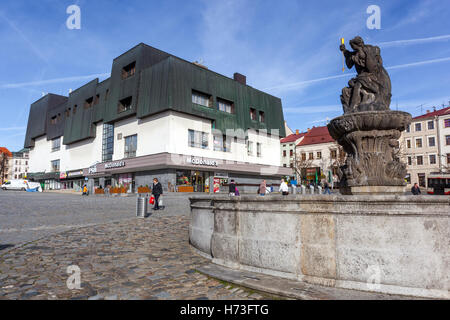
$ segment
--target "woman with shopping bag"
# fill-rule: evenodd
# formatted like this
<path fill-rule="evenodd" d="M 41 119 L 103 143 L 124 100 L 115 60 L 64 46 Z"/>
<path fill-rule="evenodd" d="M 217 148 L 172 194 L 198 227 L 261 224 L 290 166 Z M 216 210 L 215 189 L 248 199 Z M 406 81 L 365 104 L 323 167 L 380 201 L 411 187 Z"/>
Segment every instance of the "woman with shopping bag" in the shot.
<path fill-rule="evenodd" d="M 161 184 L 156 177 L 153 180 L 152 193 L 152 197 L 154 197 L 153 202 L 154 200 L 154 206 L 153 210 L 159 210 L 160 208 L 159 203 L 160 197 L 163 193 L 162 185 Z M 152 199 L 149 200 L 152 201 Z"/>

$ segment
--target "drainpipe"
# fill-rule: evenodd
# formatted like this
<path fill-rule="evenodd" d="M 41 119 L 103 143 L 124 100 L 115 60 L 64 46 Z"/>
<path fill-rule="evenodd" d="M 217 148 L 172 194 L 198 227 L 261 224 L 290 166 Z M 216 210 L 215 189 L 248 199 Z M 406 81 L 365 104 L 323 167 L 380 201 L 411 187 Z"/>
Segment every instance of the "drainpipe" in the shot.
<path fill-rule="evenodd" d="M 442 162 L 441 155 L 442 157 L 441 151 L 440 134 L 439 121 L 439 117 L 437 116 L 435 116 L 436 125 L 437 133 L 437 137 L 438 155 L 438 159 L 439 171 L 441 174 L 442 170 Z"/>

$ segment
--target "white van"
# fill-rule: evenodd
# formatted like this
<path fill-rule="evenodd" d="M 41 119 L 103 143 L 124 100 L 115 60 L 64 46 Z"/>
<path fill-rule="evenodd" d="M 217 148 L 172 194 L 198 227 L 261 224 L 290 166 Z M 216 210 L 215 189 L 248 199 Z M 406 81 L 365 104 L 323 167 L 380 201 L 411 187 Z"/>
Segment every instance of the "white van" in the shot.
<path fill-rule="evenodd" d="M 20 179 L 18 180 L 11 180 L 4 183 L 1 187 L 4 190 L 19 190 L 26 191 L 27 188 L 28 190 L 28 184 L 26 180 Z"/>

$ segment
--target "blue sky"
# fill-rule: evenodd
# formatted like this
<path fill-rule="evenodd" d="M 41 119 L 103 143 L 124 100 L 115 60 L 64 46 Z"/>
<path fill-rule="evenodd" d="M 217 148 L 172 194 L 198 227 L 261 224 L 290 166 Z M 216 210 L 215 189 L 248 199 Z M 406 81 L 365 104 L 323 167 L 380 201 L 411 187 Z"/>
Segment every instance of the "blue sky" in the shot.
<path fill-rule="evenodd" d="M 4 0 L 0 5 L 0 109 L 2 120 L 0 127 L 0 145 L 14 151 L 22 149 L 30 104 L 41 97 L 43 92 L 68 95 L 68 90 L 77 88 L 95 77 L 107 78 L 114 58 L 139 43 L 143 42 L 190 61 L 201 61 L 212 70 L 231 77 L 235 71 L 246 75 L 248 84 L 282 98 L 285 118 L 291 128 L 303 131 L 313 126 L 324 125 L 326 121 L 343 113 L 339 98 L 341 90 L 352 76 L 353 71 L 342 72 L 342 57 L 339 50 L 339 38 L 344 37 L 346 42 L 358 34 L 368 43 L 380 45 L 383 59 L 392 80 L 392 109 L 405 110 L 416 116 L 434 106 L 449 105 L 450 96 L 450 2 L 438 0 L 422 1 L 401 0 L 378 1 L 331 1 L 191 0 L 187 1 L 51 0 Z M 68 30 L 66 8 L 74 3 L 81 8 L 81 30 Z M 369 15 L 365 12 L 369 5 L 378 5 L 381 10 L 381 30 L 369 30 L 365 24 Z"/>

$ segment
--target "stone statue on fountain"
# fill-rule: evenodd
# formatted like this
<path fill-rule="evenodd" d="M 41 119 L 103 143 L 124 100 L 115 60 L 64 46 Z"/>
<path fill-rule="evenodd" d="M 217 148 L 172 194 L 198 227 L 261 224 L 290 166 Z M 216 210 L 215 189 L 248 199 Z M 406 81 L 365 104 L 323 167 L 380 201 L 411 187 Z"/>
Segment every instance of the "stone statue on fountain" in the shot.
<path fill-rule="evenodd" d="M 376 46 L 366 45 L 361 37 L 356 37 L 349 42 L 354 51 L 349 51 L 345 48 L 345 44 L 340 45 L 340 49 L 343 53 L 347 67 L 350 69 L 354 66 L 357 72 L 357 77 L 350 80 L 347 87 L 342 90 L 341 101 L 344 109 L 344 113 L 363 111 L 388 110 L 391 99 L 391 83 L 390 78 L 386 70 L 384 69 L 379 47 Z"/>
<path fill-rule="evenodd" d="M 391 94 L 391 83 L 390 78 L 383 65 L 379 47 L 365 44 L 361 37 L 356 37 L 350 41 L 350 45 L 354 51 L 348 51 L 343 43 L 340 47 L 345 59 L 345 63 L 349 69 L 355 67 L 358 75 L 349 81 L 348 86 L 342 90 L 341 100 L 343 107 L 344 115 L 334 119 L 329 123 L 328 127 L 330 134 L 343 148 L 347 155 L 346 163 L 340 168 L 341 193 L 350 194 L 404 193 L 406 167 L 398 157 L 399 139 L 403 130 L 411 123 L 411 114 L 404 112 L 390 110 Z"/>

